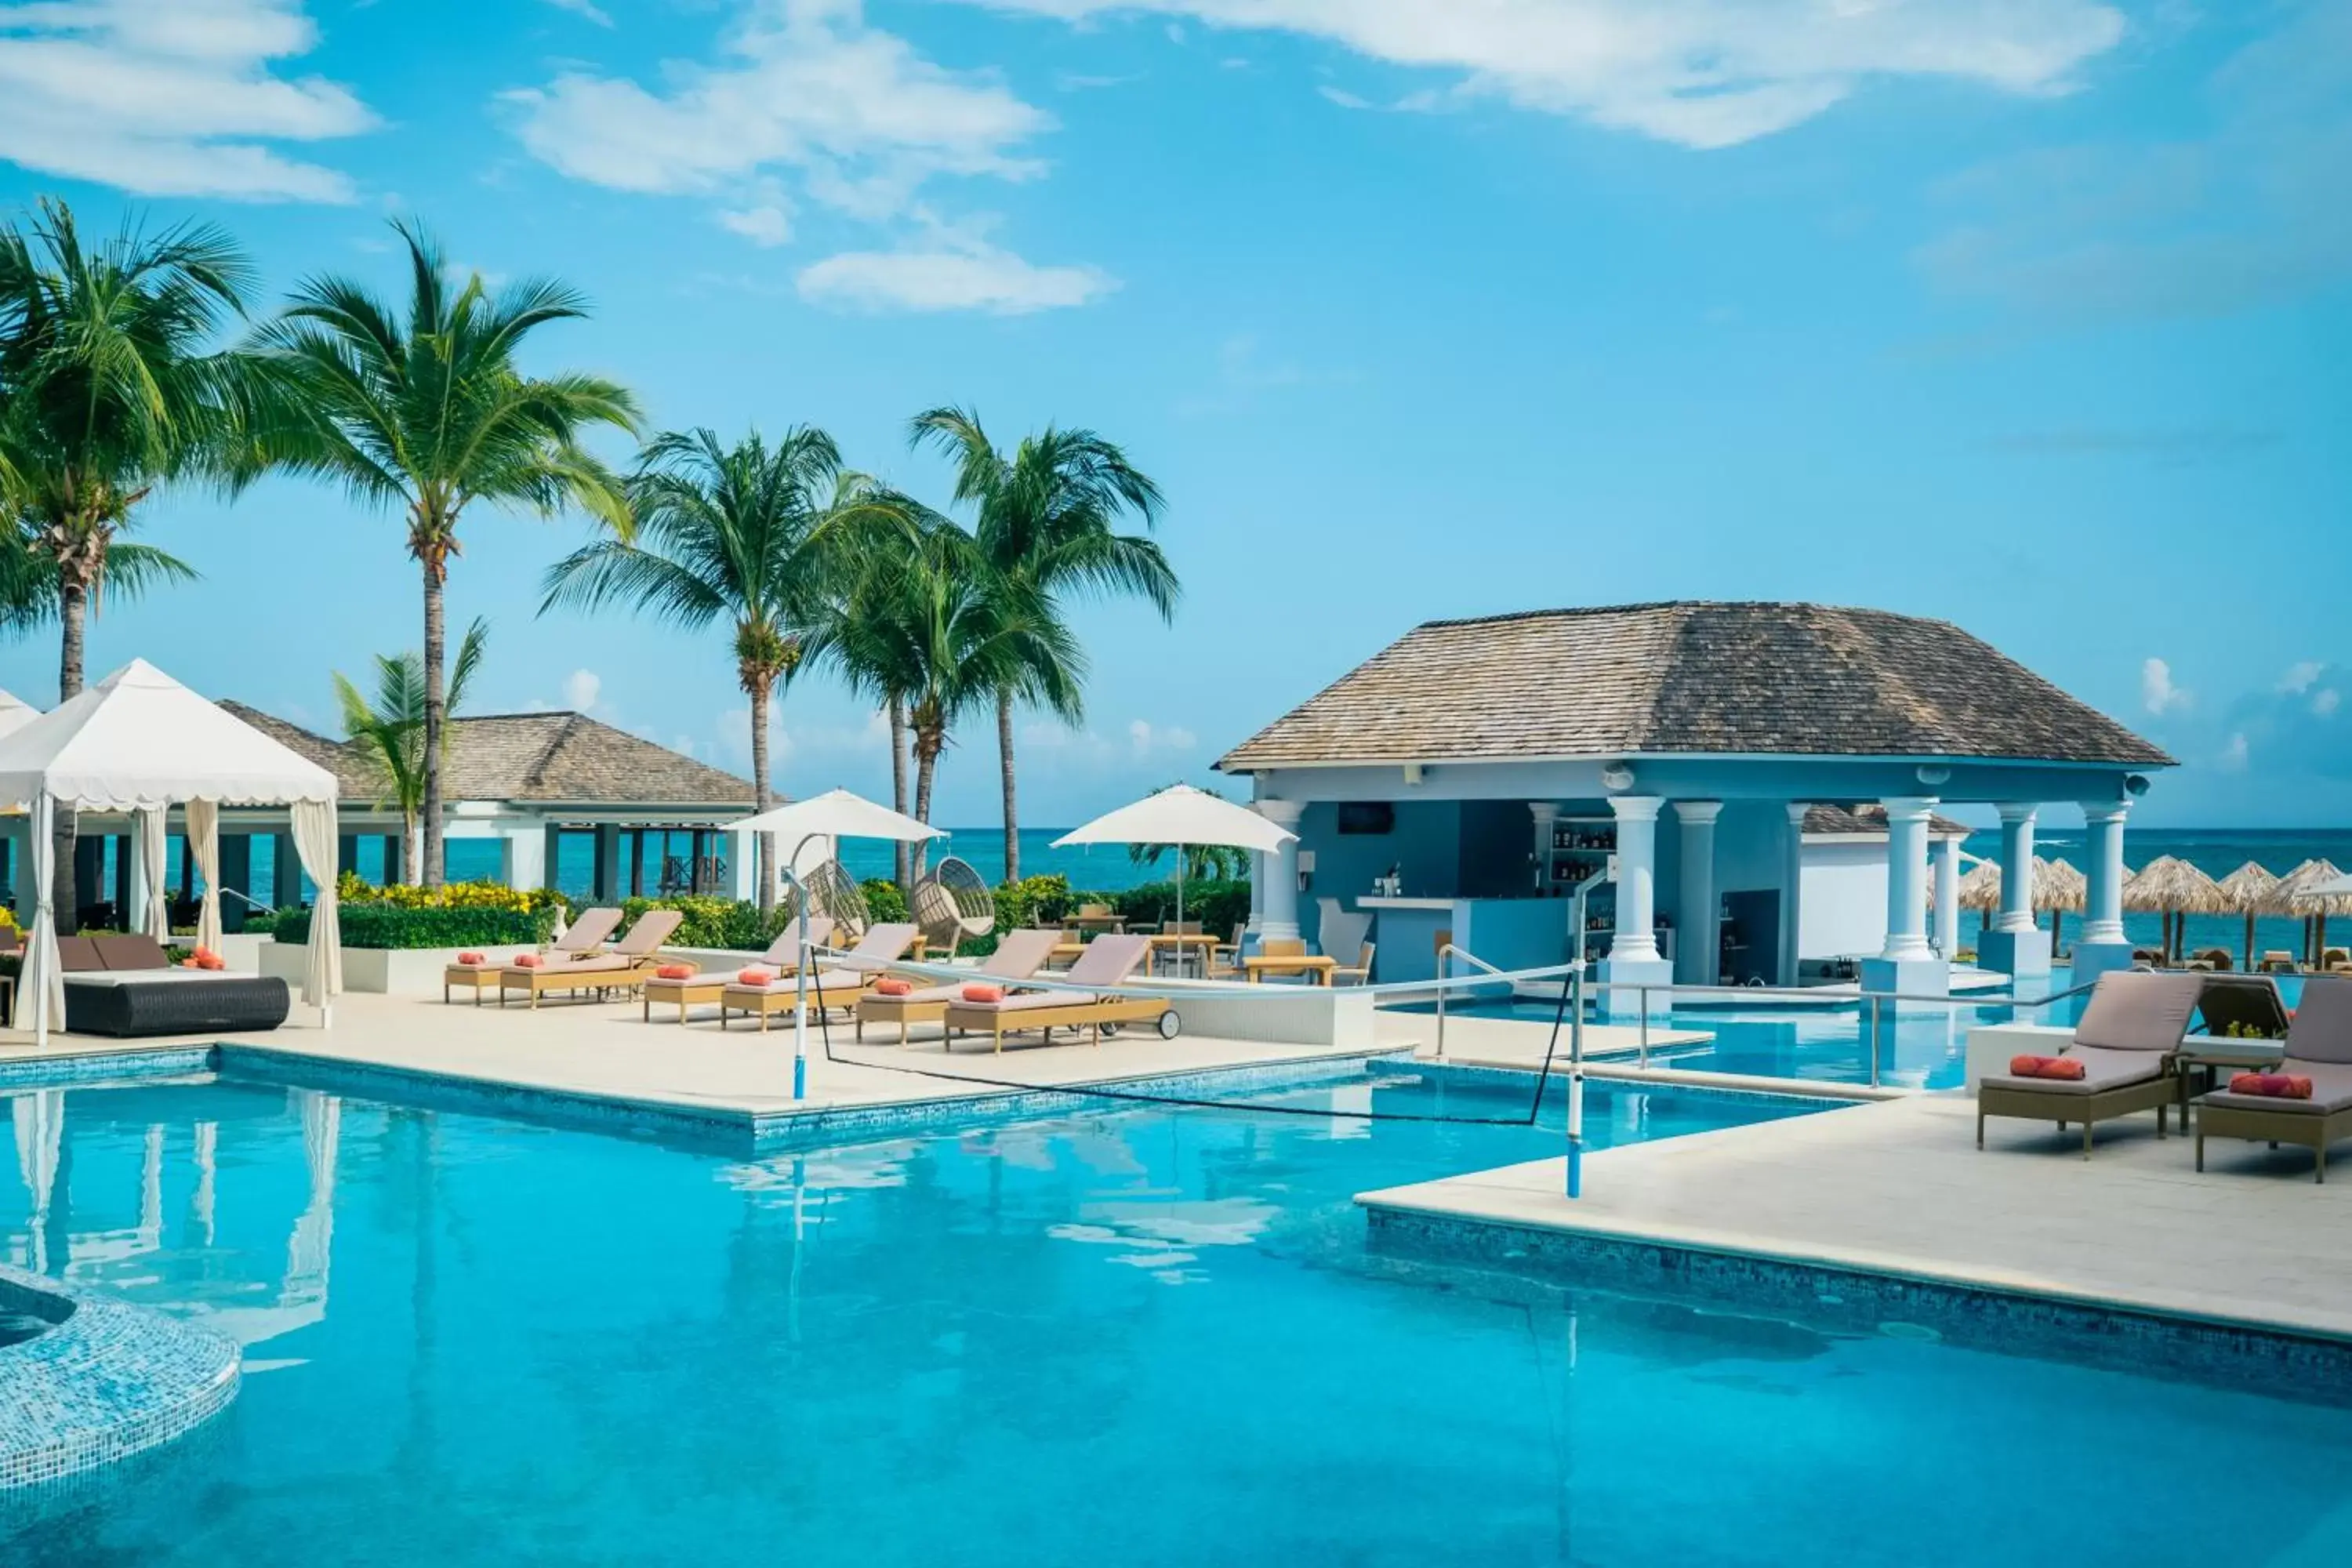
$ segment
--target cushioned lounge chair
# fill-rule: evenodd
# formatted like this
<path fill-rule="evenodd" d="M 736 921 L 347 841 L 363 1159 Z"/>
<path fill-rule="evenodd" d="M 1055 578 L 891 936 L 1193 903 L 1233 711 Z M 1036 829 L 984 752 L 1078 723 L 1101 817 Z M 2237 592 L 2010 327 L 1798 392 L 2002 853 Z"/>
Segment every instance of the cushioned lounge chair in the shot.
<path fill-rule="evenodd" d="M 502 1007 L 509 991 L 524 991 L 533 1009 L 544 994 L 593 992 L 602 995 L 616 990 L 634 991 L 645 983 L 663 963 L 657 952 L 684 918 L 679 910 L 652 908 L 642 914 L 609 952 L 533 967 L 509 966 L 500 971 L 499 997 Z"/>
<path fill-rule="evenodd" d="M 2274 979 L 2267 974 L 2233 973 L 2206 975 L 2196 1010 L 2203 1033 L 2215 1037 L 2247 1037 L 2279 1038 L 2287 1032 L 2289 1018 Z"/>
<path fill-rule="evenodd" d="M 2090 1158 L 2096 1122 L 2148 1110 L 2157 1111 L 2159 1138 L 2164 1136 L 2178 1086 L 2173 1079 L 2173 1063 L 2208 978 L 2197 973 L 2114 972 L 2101 976 L 2071 1039 L 2057 1054 L 2084 1063 L 2085 1073 L 2080 1080 L 1988 1075 L 1978 1089 L 1977 1143 L 1982 1149 L 1986 1119 L 1997 1117 L 2053 1121 L 2062 1131 L 2074 1123 L 2082 1125 L 2084 1158 Z"/>
<path fill-rule="evenodd" d="M 758 1018 L 760 1030 L 766 1032 L 771 1015 L 792 1012 L 803 995 L 820 1011 L 853 1007 L 870 982 L 889 963 L 904 957 L 919 940 L 919 929 L 911 923 L 891 923 L 871 926 L 852 948 L 824 966 L 813 969 L 803 984 L 796 975 L 778 975 L 763 986 L 748 985 L 736 979 L 721 988 L 719 1024 L 726 1028 L 730 1015 L 737 1012 Z"/>
<path fill-rule="evenodd" d="M 66 997 L 64 1027 L 71 1032 L 122 1037 L 269 1030 L 284 1024 L 291 1005 L 287 982 L 277 977 L 184 969 L 173 964 L 152 935 L 59 936 L 58 948 Z"/>
<path fill-rule="evenodd" d="M 596 952 L 621 921 L 622 910 L 609 907 L 596 907 L 584 910 L 562 937 L 548 946 L 542 959 L 549 963 L 567 963 Z M 444 967 L 444 1002 L 448 1004 L 456 988 L 471 990 L 478 1006 L 485 991 L 497 990 L 506 964 L 487 960 L 478 963 L 454 963 Z"/>
<path fill-rule="evenodd" d="M 1174 1038 L 1180 1024 L 1171 1004 L 1165 998 L 1122 994 L 1112 989 L 1130 977 L 1149 949 L 1148 939 L 1138 934 L 1097 937 L 1061 979 L 1074 985 L 1105 987 L 1090 994 L 1067 991 L 1036 991 L 1010 994 L 992 1003 L 958 998 L 949 1003 L 945 1018 L 950 1050 L 958 1033 L 987 1034 L 999 1053 L 1008 1034 L 1040 1031 L 1049 1044 L 1055 1028 L 1087 1029 L 1097 1047 L 1105 1027 L 1130 1024 L 1154 1024 L 1163 1038 Z"/>
<path fill-rule="evenodd" d="M 867 1023 L 898 1025 L 899 1045 L 905 1045 L 911 1023 L 943 1023 L 949 1004 L 960 997 L 966 984 L 1009 983 L 1030 979 L 1042 968 L 1061 940 L 1061 932 L 1057 930 L 1014 930 L 1003 934 L 996 949 L 966 976 L 950 983 L 922 985 L 905 994 L 888 995 L 866 989 L 856 1000 L 856 1033 L 859 1039 Z"/>
<path fill-rule="evenodd" d="M 690 1007 L 720 1003 L 724 988 L 733 978 L 728 972 L 715 972 L 679 978 L 663 978 L 658 973 L 641 985 L 642 1015 L 649 1022 L 651 1005 L 677 1004 L 680 1026 L 688 1023 Z M 796 971 L 802 934 L 798 921 L 793 921 L 755 961 L 758 965 L 789 975 Z M 835 922 L 832 917 L 813 915 L 808 918 L 806 940 L 813 948 L 822 948 L 831 941 Z"/>
<path fill-rule="evenodd" d="M 2196 1100 L 2196 1165 L 2204 1169 L 2204 1145 L 2208 1137 L 2232 1137 L 2296 1144 L 2315 1151 L 2315 1181 L 2324 1182 L 2328 1145 L 2352 1133 L 2352 980 L 2313 978 L 2305 981 L 2298 1006 L 2284 1040 L 2285 1056 L 2275 1072 L 2311 1079 L 2314 1091 L 2307 1100 L 2240 1094 L 2224 1088 Z"/>

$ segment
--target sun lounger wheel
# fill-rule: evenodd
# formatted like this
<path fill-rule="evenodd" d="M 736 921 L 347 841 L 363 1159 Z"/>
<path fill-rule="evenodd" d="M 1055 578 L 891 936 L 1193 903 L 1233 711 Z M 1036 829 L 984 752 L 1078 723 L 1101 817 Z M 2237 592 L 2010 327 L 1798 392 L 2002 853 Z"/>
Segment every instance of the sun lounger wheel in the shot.
<path fill-rule="evenodd" d="M 1181 1030 L 1181 1020 L 1176 1011 L 1171 1009 L 1160 1015 L 1157 1023 L 1158 1033 L 1163 1040 L 1171 1040 L 1177 1037 Z"/>

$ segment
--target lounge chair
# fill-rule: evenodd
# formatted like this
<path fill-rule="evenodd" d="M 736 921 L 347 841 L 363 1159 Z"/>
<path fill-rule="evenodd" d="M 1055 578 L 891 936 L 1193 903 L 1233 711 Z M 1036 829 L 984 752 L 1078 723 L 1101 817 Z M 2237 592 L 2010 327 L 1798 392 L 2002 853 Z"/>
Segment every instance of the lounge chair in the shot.
<path fill-rule="evenodd" d="M 2196 1102 L 2196 1167 L 2204 1169 L 2204 1145 L 2208 1137 L 2232 1137 L 2309 1146 L 2315 1153 L 2315 1181 L 2324 1182 L 2328 1145 L 2352 1133 L 2352 979 L 2314 979 L 2305 982 L 2297 1009 L 2284 1039 L 2284 1058 L 2274 1071 L 2312 1080 L 2312 1096 L 2304 1100 L 2235 1093 L 2226 1088 L 2201 1096 Z"/>
<path fill-rule="evenodd" d="M 2210 947 L 2199 952 L 2195 956 L 2194 962 L 2218 973 L 2233 971 L 2235 966 L 2231 954 L 2224 948 Z"/>
<path fill-rule="evenodd" d="M 1112 989 L 1130 977 L 1149 950 L 1148 939 L 1139 934 L 1098 937 L 1063 977 L 1074 985 L 1101 987 L 1091 994 L 1070 991 L 1016 993 L 994 1001 L 975 1001 L 960 996 L 949 1004 L 945 1019 L 950 1050 L 959 1032 L 986 1033 L 999 1053 L 1006 1035 L 1040 1030 L 1049 1044 L 1055 1028 L 1090 1029 L 1094 1045 L 1099 1046 L 1104 1027 L 1133 1023 L 1154 1024 L 1162 1038 L 1174 1038 L 1180 1026 L 1171 1004 L 1164 998 L 1122 994 Z"/>
<path fill-rule="evenodd" d="M 1342 965 L 1332 972 L 1329 982 L 1333 984 L 1362 985 L 1370 984 L 1377 945 L 1370 942 L 1364 942 L 1360 944 L 1355 963 L 1350 965 Z"/>
<path fill-rule="evenodd" d="M 740 977 L 723 985 L 720 994 L 719 1026 L 724 1028 L 734 1012 L 757 1017 L 761 1033 L 767 1030 L 772 1014 L 791 1013 L 803 996 L 820 1011 L 854 1006 L 868 984 L 887 964 L 904 957 L 920 938 L 913 923 L 888 923 L 868 927 L 855 946 L 832 962 L 811 971 L 804 983 L 796 974 L 779 974 L 761 987 L 741 983 Z"/>
<path fill-rule="evenodd" d="M 2177 1094 L 2172 1064 L 2208 980 L 2200 973 L 2126 971 L 2102 974 L 2071 1039 L 2059 1054 L 2084 1064 L 2084 1076 L 2078 1079 L 2005 1076 L 1984 1077 L 1978 1090 L 1977 1144 L 1982 1149 L 1986 1119 L 1999 1117 L 2055 1121 L 2061 1131 L 2076 1122 L 2082 1125 L 2084 1158 L 2090 1158 L 2096 1122 L 2147 1110 L 2157 1110 L 2159 1138 L 2166 1134 L 2169 1108 Z"/>
<path fill-rule="evenodd" d="M 541 994 L 591 991 L 603 994 L 616 990 L 635 991 L 662 965 L 657 951 L 670 938 L 684 917 L 676 910 L 652 909 L 642 914 L 609 952 L 531 967 L 510 965 L 499 971 L 499 1000 L 503 1007 L 509 991 L 525 991 L 534 1010 Z"/>
<path fill-rule="evenodd" d="M 121 1037 L 269 1030 L 283 1024 L 291 1007 L 286 981 L 271 976 L 194 970 L 173 965 L 153 937 L 142 934 L 90 936 L 79 934 L 57 938 L 66 999 L 64 1027 L 70 1032 Z"/>
<path fill-rule="evenodd" d="M 961 997 L 965 984 L 1027 981 L 1038 972 L 1062 939 L 1059 930 L 1016 930 L 1003 933 L 993 952 L 965 976 L 952 983 L 922 985 L 904 994 L 885 994 L 867 989 L 856 998 L 856 1036 L 861 1039 L 866 1023 L 897 1024 L 900 1046 L 907 1042 L 910 1023 L 943 1023 L 950 1003 Z"/>
<path fill-rule="evenodd" d="M 719 1003 L 731 976 L 722 972 L 664 978 L 658 972 L 641 985 L 642 1017 L 649 1022 L 653 1004 L 677 1005 L 679 1025 L 687 1024 L 691 1007 Z M 799 921 L 793 920 L 753 963 L 788 975 L 796 971 L 802 936 Z M 810 946 L 820 949 L 831 941 L 835 922 L 831 916 L 810 915 L 806 936 Z"/>
<path fill-rule="evenodd" d="M 2315 973 L 2332 974 L 2352 973 L 2352 952 L 2343 948 L 2328 947 L 2324 952 Z"/>
<path fill-rule="evenodd" d="M 2232 973 L 2208 975 L 2200 991 L 2196 1011 L 2205 1035 L 2217 1037 L 2277 1038 L 2285 1035 L 2290 1020 L 2275 982 L 2270 975 Z"/>
<path fill-rule="evenodd" d="M 622 920 L 622 910 L 610 907 L 595 907 L 583 911 L 563 935 L 543 950 L 542 963 L 563 963 L 594 954 Z M 471 991 L 478 1006 L 485 991 L 498 989 L 506 964 L 486 960 L 479 963 L 453 963 L 444 967 L 444 1005 L 451 1001 L 453 989 L 463 987 Z"/>
<path fill-rule="evenodd" d="M 2284 950 L 2266 950 L 2262 955 L 2256 967 L 2260 972 L 2292 974 L 2296 973 L 2298 967 L 2293 954 Z"/>

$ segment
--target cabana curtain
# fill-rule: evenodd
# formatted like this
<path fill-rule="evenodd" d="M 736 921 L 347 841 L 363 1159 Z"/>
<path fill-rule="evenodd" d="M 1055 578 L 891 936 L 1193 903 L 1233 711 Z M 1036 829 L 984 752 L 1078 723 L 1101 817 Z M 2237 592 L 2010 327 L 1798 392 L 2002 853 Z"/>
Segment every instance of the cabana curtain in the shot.
<path fill-rule="evenodd" d="M 165 884 L 167 845 L 166 824 L 167 811 L 160 806 L 138 812 L 140 845 L 146 892 L 146 905 L 137 928 L 152 936 L 160 943 L 168 943 L 170 936 L 168 890 Z"/>
<path fill-rule="evenodd" d="M 196 798 L 186 805 L 186 824 L 190 851 L 204 885 L 195 938 L 198 946 L 218 952 L 222 936 L 218 885 L 218 803 Z"/>
<path fill-rule="evenodd" d="M 56 938 L 53 881 L 55 853 L 53 836 L 54 803 L 45 793 L 33 800 L 26 860 L 36 897 L 35 917 L 26 930 L 26 948 L 16 993 L 15 1027 L 30 1029 L 44 1039 L 49 1027 L 63 1021 L 65 998 L 58 950 Z"/>
<path fill-rule="evenodd" d="M 299 858 L 316 889 L 312 910 L 303 994 L 305 1003 L 325 1011 L 342 987 L 337 891 L 338 846 L 336 810 L 333 801 L 297 801 L 290 809 L 291 831 Z"/>

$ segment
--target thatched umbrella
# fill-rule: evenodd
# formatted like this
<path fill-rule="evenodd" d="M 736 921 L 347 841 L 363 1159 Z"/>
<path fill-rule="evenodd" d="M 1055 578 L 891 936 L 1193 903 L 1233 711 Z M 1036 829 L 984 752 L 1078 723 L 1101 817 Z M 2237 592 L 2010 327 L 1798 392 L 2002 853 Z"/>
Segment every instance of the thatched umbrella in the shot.
<path fill-rule="evenodd" d="M 2313 891 L 2320 884 L 2333 882 L 2344 874 L 2324 858 L 2305 861 L 2284 878 L 2275 891 L 2282 904 L 2291 912 L 2305 918 L 2307 922 L 2305 962 L 2315 966 L 2324 958 L 2326 918 L 2329 913 L 2352 913 L 2352 898 Z"/>
<path fill-rule="evenodd" d="M 1979 914 L 1979 939 L 1989 930 L 1991 915 L 2000 906 L 2001 868 L 1994 858 L 1979 858 L 1958 882 L 1957 901 L 1961 909 L 1977 910 Z"/>
<path fill-rule="evenodd" d="M 2229 913 L 2234 907 L 2218 883 L 2192 864 L 2178 857 L 2164 856 L 2149 863 L 2126 881 L 2123 890 L 2124 909 L 2143 912 L 2162 912 L 2164 917 L 2161 955 L 2167 964 L 2176 962 L 2185 942 L 2185 923 L 2188 913 Z"/>
<path fill-rule="evenodd" d="M 2032 906 L 2036 912 L 2046 910 L 2053 914 L 2051 953 L 2054 959 L 2060 952 L 2064 912 L 2083 912 L 2087 903 L 2087 879 L 2063 858 L 2046 860 L 2038 856 L 2034 858 Z"/>
<path fill-rule="evenodd" d="M 2221 879 L 2218 885 L 2237 910 L 2242 911 L 2245 921 L 2242 968 L 2251 973 L 2255 967 L 2255 931 L 2257 915 L 2277 911 L 2276 892 L 2282 880 L 2256 862 L 2248 861 Z"/>

